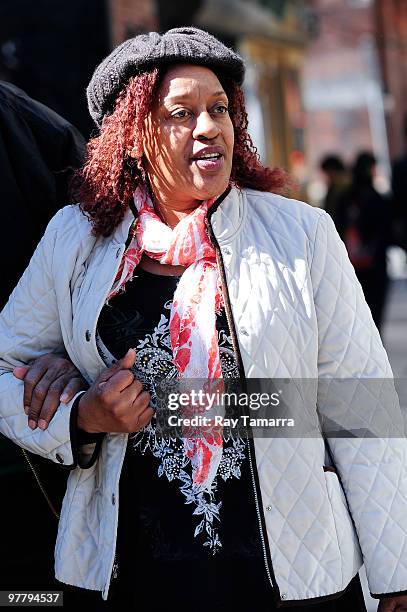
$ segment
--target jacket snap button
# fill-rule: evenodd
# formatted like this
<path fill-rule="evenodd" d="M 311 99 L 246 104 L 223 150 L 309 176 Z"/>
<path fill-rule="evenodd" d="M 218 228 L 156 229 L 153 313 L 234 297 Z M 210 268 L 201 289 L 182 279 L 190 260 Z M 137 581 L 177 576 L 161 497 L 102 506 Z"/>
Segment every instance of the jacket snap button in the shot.
<path fill-rule="evenodd" d="M 89 330 L 86 330 L 85 335 L 86 342 L 87 341 L 89 342 L 91 339 L 91 334 Z"/>
<path fill-rule="evenodd" d="M 250 335 L 249 334 L 246 328 L 242 327 L 240 330 L 241 334 L 246 336 Z"/>
<path fill-rule="evenodd" d="M 121 247 L 119 247 L 116 252 L 116 258 L 120 258 L 119 257 L 121 253 Z"/>
<path fill-rule="evenodd" d="M 267 505 L 266 508 L 267 511 L 271 511 L 272 510 L 272 506 L 271 505 Z"/>
<path fill-rule="evenodd" d="M 231 253 L 231 248 L 226 246 L 226 247 L 223 248 L 223 253 L 226 255 L 230 255 Z"/>
<path fill-rule="evenodd" d="M 58 453 L 57 452 L 56 457 L 57 461 L 61 464 L 64 464 L 64 458 Z"/>
<path fill-rule="evenodd" d="M 112 495 L 111 501 L 112 499 L 112 505 L 115 505 L 116 499 L 114 492 Z"/>

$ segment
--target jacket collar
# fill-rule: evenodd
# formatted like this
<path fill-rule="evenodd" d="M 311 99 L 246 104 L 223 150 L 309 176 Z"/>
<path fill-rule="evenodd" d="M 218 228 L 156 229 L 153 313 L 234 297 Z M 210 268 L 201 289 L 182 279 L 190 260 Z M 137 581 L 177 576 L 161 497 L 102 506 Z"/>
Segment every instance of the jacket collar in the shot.
<path fill-rule="evenodd" d="M 220 245 L 230 241 L 240 228 L 243 218 L 244 208 L 243 206 L 244 192 L 236 187 L 230 187 L 222 195 L 218 197 L 208 213 L 208 219 L 212 226 L 216 238 Z M 112 236 L 113 243 L 121 244 L 125 243 L 128 237 L 130 228 L 134 219 L 134 215 L 130 207 L 127 206 L 123 219 L 116 228 Z"/>
<path fill-rule="evenodd" d="M 130 207 L 128 206 L 125 211 L 124 217 L 120 224 L 116 228 L 112 236 L 112 240 L 114 243 L 121 244 L 125 243 L 128 237 L 130 228 L 134 220 L 134 215 Z"/>
<path fill-rule="evenodd" d="M 221 246 L 230 241 L 240 229 L 244 215 L 244 191 L 236 187 L 231 187 L 226 190 L 215 202 L 208 212 L 207 218 L 212 227 L 216 239 Z"/>

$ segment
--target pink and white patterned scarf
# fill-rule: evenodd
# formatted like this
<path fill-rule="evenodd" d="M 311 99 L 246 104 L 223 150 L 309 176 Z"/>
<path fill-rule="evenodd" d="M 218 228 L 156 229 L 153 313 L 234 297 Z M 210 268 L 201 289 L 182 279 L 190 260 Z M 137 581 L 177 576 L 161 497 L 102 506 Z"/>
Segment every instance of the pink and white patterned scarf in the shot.
<path fill-rule="evenodd" d="M 174 363 L 181 379 L 202 379 L 208 381 L 222 378 L 216 323 L 216 316 L 223 304 L 220 280 L 214 247 L 205 232 L 205 217 L 215 199 L 205 201 L 172 229 L 163 222 L 156 213 L 151 199 L 140 187 L 134 192 L 134 202 L 139 214 L 132 229 L 132 238 L 125 252 L 107 301 L 117 294 L 131 278 L 144 253 L 163 264 L 186 266 L 174 294 L 170 314 L 169 330 Z M 183 437 L 184 449 L 193 466 L 193 482 L 204 489 L 210 489 L 222 456 L 223 446 L 221 427 L 210 427 L 193 438 Z M 183 429 L 183 434 L 189 429 Z"/>

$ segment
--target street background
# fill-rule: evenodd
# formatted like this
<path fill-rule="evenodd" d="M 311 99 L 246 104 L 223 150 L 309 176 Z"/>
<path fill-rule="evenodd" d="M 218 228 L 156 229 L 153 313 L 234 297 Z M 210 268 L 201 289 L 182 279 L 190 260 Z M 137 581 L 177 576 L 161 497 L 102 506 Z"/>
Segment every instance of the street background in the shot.
<path fill-rule="evenodd" d="M 2 0 L 0 7 L 0 79 L 17 86 L 67 119 L 88 139 L 94 129 L 86 107 L 85 89 L 96 65 L 116 45 L 135 34 L 191 24 L 206 29 L 243 54 L 247 65 L 245 89 L 250 132 L 264 164 L 283 167 L 293 176 L 291 195 L 324 208 L 331 214 L 346 245 L 386 347 L 396 377 L 407 378 L 407 56 L 407 0 L 72 0 L 68 3 L 60 0 Z M 34 549 L 41 546 L 41 535 L 27 547 L 24 543 L 35 536 L 26 524 L 25 500 L 36 523 L 49 512 L 18 449 L 0 438 L 0 476 L 3 488 L 9 492 L 9 502 L 3 518 L 7 524 L 18 524 L 20 537 L 6 542 L 0 565 L 1 574 L 10 580 L 18 574 L 22 579 L 12 584 L 24 589 L 36 584 L 35 565 L 39 575 L 48 568 L 38 562 Z M 43 548 L 52 546 L 53 532 Z M 377 602 L 369 601 L 369 609 L 376 610 Z M 407 397 L 400 400 L 407 408 Z M 19 546 L 25 546 L 24 556 Z"/>

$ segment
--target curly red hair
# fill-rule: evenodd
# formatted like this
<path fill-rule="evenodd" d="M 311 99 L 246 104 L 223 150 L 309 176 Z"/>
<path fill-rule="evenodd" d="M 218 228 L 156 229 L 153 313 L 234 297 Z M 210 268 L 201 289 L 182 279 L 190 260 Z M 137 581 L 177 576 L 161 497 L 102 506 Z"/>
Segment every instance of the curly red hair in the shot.
<path fill-rule="evenodd" d="M 109 236 L 121 221 L 138 183 L 148 184 L 147 177 L 142 163 L 143 147 L 142 141 L 144 120 L 150 110 L 164 74 L 162 70 L 156 68 L 148 72 L 131 77 L 126 86 L 118 95 L 113 112 L 105 117 L 99 134 L 91 139 L 88 144 L 85 165 L 75 173 L 72 184 L 73 197 L 80 202 L 81 211 L 91 220 L 94 235 Z M 287 174 L 279 168 L 272 169 L 262 165 L 255 147 L 248 132 L 248 121 L 242 88 L 227 76 L 216 73 L 227 95 L 229 103 L 229 112 L 234 128 L 235 141 L 230 182 L 239 187 L 247 187 L 263 191 L 278 192 L 287 184 Z"/>

